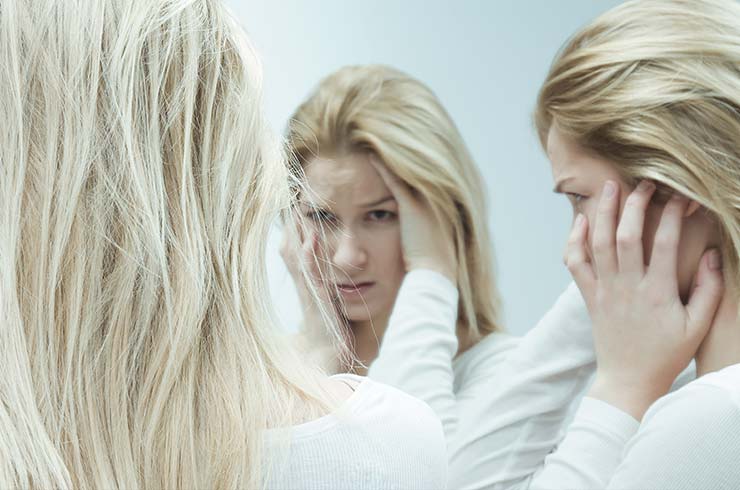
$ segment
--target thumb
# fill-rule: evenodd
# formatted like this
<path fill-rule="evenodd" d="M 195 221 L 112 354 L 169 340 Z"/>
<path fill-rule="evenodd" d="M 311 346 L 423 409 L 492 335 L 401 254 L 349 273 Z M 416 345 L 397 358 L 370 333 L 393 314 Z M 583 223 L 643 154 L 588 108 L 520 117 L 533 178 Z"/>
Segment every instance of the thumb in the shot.
<path fill-rule="evenodd" d="M 724 291 L 724 283 L 722 273 L 722 259 L 719 250 L 712 249 L 705 252 L 701 259 L 695 278 L 695 284 L 686 307 L 688 318 L 687 326 L 690 334 L 703 337 L 711 324 Z"/>

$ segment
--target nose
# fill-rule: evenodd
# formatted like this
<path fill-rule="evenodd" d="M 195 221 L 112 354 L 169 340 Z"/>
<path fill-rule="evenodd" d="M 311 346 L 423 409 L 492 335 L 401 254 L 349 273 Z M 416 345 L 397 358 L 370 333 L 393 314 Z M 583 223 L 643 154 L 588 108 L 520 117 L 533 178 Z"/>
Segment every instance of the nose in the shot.
<path fill-rule="evenodd" d="M 350 275 L 355 271 L 364 269 L 367 263 L 368 256 L 363 241 L 355 234 L 348 230 L 342 230 L 337 232 L 333 257 L 333 264 L 339 269 Z"/>

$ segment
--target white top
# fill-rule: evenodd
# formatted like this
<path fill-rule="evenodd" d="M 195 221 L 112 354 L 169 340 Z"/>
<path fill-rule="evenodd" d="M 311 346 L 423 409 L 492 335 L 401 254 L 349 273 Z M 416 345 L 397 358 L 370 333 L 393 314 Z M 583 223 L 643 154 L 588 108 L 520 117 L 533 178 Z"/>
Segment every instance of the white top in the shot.
<path fill-rule="evenodd" d="M 629 415 L 606 403 L 588 397 L 584 398 L 566 438 L 556 452 L 547 458 L 543 469 L 532 482 L 531 489 L 609 489 L 732 490 L 740 488 L 740 363 L 714 373 L 707 374 L 657 401 L 647 411 L 641 424 Z"/>
<path fill-rule="evenodd" d="M 266 434 L 267 488 L 278 490 L 317 490 L 446 489 L 447 461 L 443 431 L 440 422 L 428 405 L 396 389 L 359 376 L 343 374 L 331 377 L 359 381 L 354 392 L 337 410 L 321 418 L 286 429 L 269 430 Z"/>
<path fill-rule="evenodd" d="M 564 428 L 573 416 L 581 395 L 587 386 L 596 367 L 590 321 L 580 293 L 573 284 L 563 293 L 552 308 L 521 341 L 505 334 L 492 334 L 453 361 L 458 346 L 455 331 L 458 302 L 457 288 L 442 275 L 428 270 L 415 270 L 407 274 L 401 287 L 377 358 L 370 367 L 368 375 L 374 379 L 397 387 L 427 402 L 441 419 L 447 439 L 450 462 L 449 489 L 507 488 L 527 483 L 565 433 Z"/>

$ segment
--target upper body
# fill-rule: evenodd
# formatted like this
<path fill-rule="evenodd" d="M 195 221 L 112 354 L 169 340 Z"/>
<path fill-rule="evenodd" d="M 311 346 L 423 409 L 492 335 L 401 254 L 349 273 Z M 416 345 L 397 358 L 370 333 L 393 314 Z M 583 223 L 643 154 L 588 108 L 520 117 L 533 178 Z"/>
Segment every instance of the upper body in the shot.
<path fill-rule="evenodd" d="M 488 226 L 485 191 L 478 171 L 455 124 L 431 89 L 412 77 L 396 69 L 380 65 L 346 66 L 324 78 L 290 118 L 286 138 L 289 152 L 295 156 L 294 173 L 300 211 L 310 224 L 303 228 L 286 227 L 282 253 L 301 294 L 306 331 L 315 333 L 320 345 L 323 328 L 315 312 L 332 310 L 348 327 L 353 355 L 360 363 L 338 367 L 363 374 L 376 357 L 403 279 L 410 270 L 425 268 L 441 272 L 456 285 L 459 304 L 454 321 L 459 352 L 464 352 L 491 332 L 499 331 L 498 302 Z M 321 298 L 308 298 L 303 290 L 306 280 L 317 284 L 323 293 Z M 315 308 L 313 299 L 324 303 L 323 308 Z"/>
<path fill-rule="evenodd" d="M 595 379 L 563 443 L 545 463 L 533 486 L 537 488 L 735 488 L 740 481 L 737 469 L 738 369 L 740 362 L 740 220 L 735 202 L 740 189 L 740 148 L 736 142 L 740 129 L 740 79 L 737 64 L 740 42 L 740 4 L 733 0 L 633 0 L 610 10 L 575 33 L 558 53 L 540 91 L 535 116 L 539 136 L 550 160 L 556 191 L 568 195 L 575 217 L 565 253 L 565 263 L 582 293 L 592 321 L 597 367 Z M 698 379 L 675 393 L 667 394 L 676 374 L 694 357 Z"/>

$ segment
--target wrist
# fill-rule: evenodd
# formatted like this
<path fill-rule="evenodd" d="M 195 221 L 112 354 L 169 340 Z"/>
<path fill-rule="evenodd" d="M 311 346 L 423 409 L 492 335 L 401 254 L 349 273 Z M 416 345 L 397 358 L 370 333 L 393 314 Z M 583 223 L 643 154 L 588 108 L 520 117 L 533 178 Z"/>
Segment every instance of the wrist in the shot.
<path fill-rule="evenodd" d="M 430 270 L 438 273 L 444 276 L 455 285 L 457 284 L 456 271 L 454 268 L 432 260 L 416 260 L 407 264 L 407 272 L 410 272 L 414 270 Z"/>
<path fill-rule="evenodd" d="M 615 376 L 609 376 L 598 372 L 594 382 L 589 391 L 588 396 L 605 402 L 626 413 L 640 421 L 650 406 L 659 398 L 667 393 L 668 389 L 658 386 L 638 383 Z"/>

